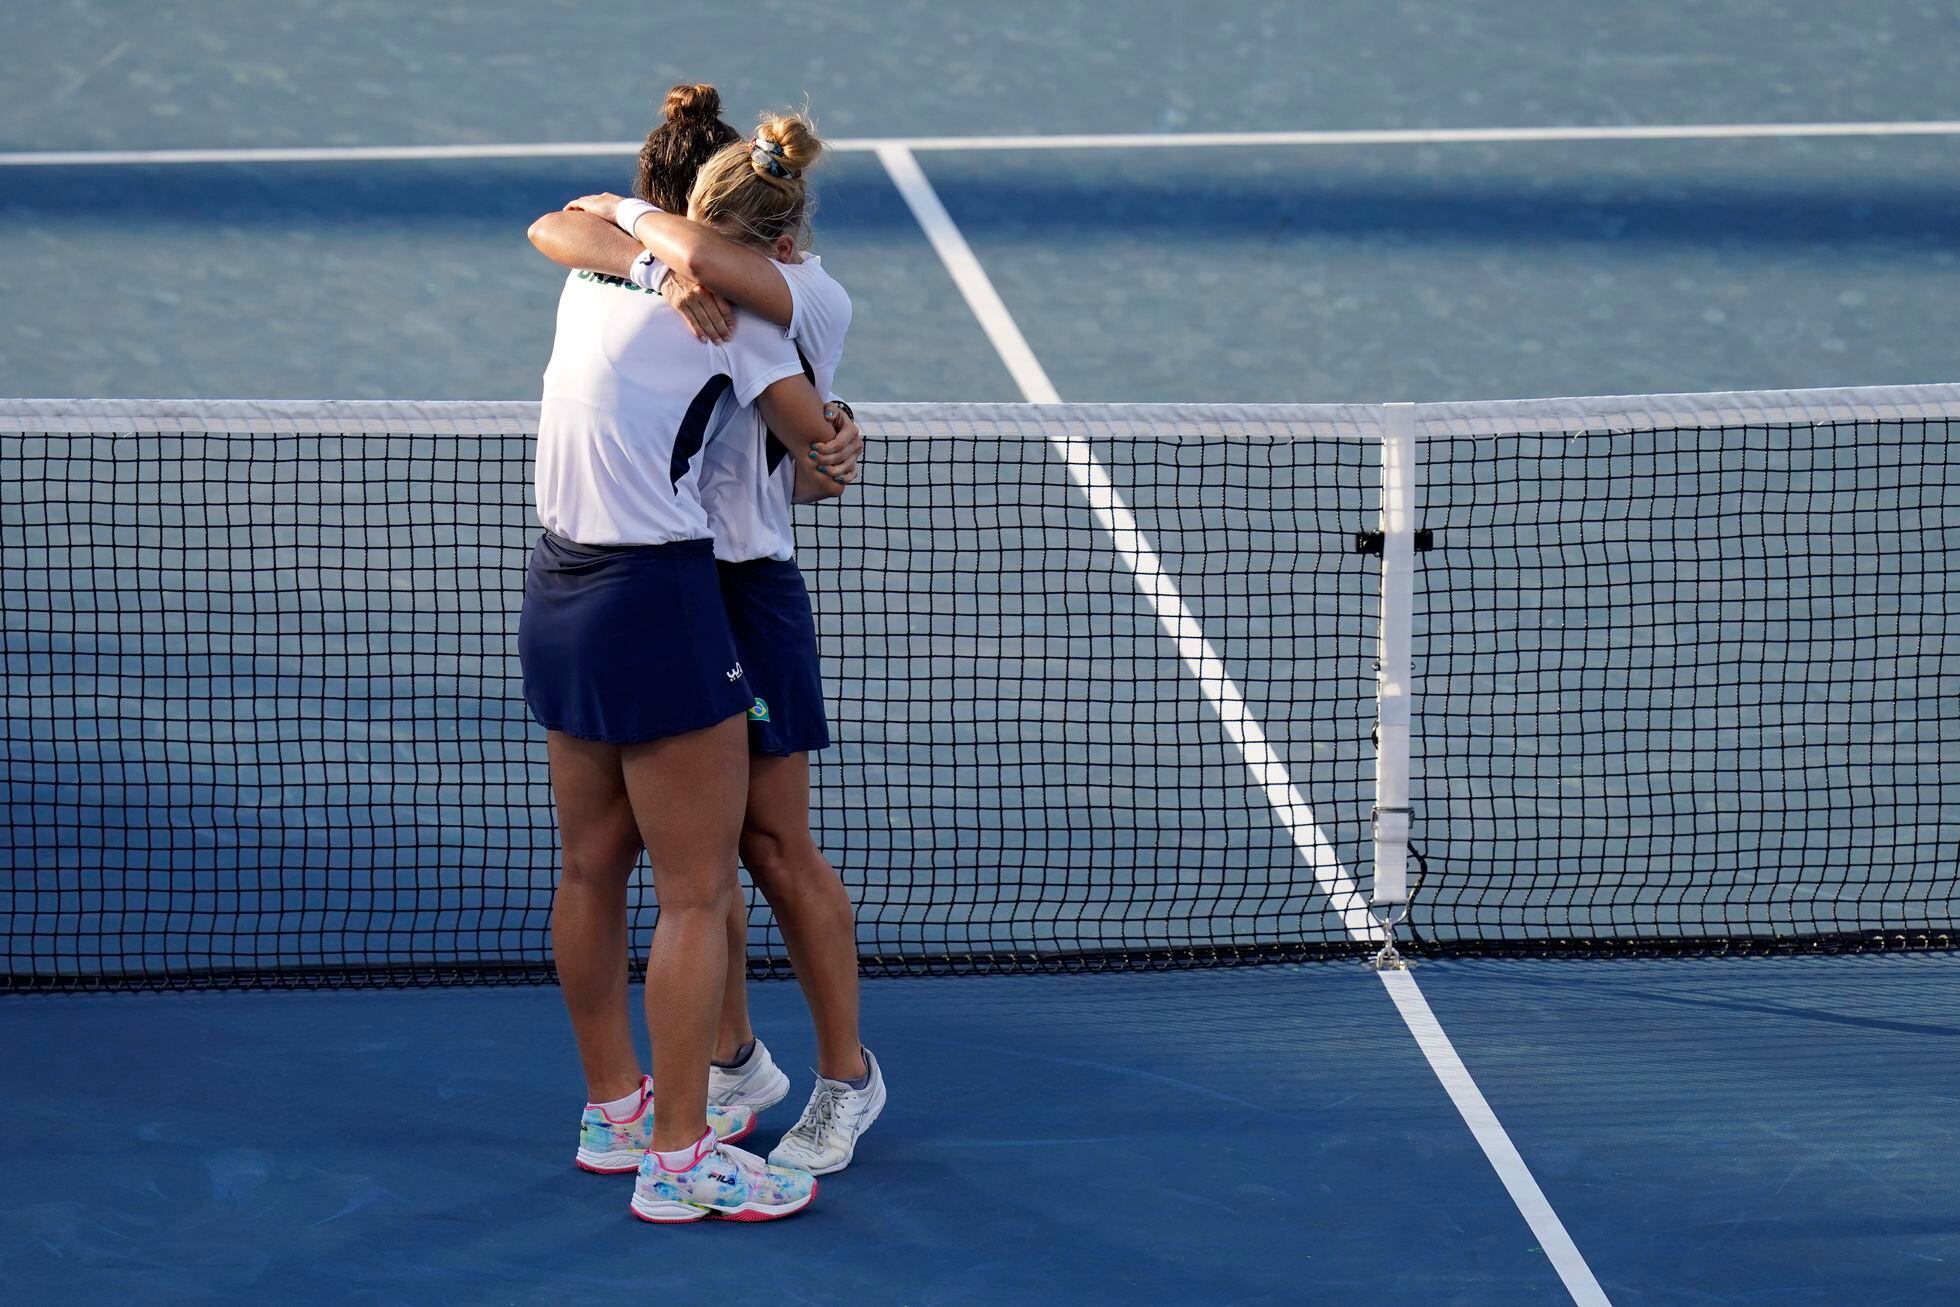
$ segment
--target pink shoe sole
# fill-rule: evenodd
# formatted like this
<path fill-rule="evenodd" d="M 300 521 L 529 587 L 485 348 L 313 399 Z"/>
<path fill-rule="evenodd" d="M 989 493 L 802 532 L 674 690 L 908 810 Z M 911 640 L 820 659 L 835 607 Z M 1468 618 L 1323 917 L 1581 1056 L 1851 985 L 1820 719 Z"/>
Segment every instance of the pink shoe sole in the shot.
<path fill-rule="evenodd" d="M 581 1159 L 575 1159 L 575 1165 L 580 1169 L 592 1174 L 609 1175 L 632 1174 L 637 1173 L 638 1168 L 637 1164 L 626 1167 L 601 1167 L 590 1164 Z"/>

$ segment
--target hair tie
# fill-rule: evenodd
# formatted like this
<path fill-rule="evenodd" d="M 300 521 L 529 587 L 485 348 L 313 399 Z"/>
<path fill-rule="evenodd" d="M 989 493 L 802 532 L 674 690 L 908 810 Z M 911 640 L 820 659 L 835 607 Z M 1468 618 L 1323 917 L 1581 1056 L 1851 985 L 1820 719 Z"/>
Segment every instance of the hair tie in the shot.
<path fill-rule="evenodd" d="M 779 179 L 794 180 L 800 177 L 800 170 L 792 169 L 782 162 L 785 152 L 780 143 L 766 140 L 758 136 L 751 141 L 751 161 L 755 167 Z"/>

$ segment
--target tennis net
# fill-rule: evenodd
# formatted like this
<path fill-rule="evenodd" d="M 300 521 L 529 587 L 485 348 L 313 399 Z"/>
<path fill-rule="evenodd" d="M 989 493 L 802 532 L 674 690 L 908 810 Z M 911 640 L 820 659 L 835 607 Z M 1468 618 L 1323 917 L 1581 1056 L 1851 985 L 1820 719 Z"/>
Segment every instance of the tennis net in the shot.
<path fill-rule="evenodd" d="M 528 462 L 536 405 L 486 404 L 0 401 L 0 698 L 5 700 L 5 986 L 12 989 L 436 983 L 550 979 L 548 921 L 557 857 L 541 736 L 522 709 L 513 643 L 523 566 L 533 536 Z M 800 555 L 816 600 L 837 746 L 817 764 L 813 822 L 858 902 L 861 952 L 871 974 L 1225 965 L 1372 952 L 1371 881 L 1383 406 L 892 406 L 864 406 L 874 461 L 845 503 L 802 509 Z M 1960 820 L 1960 647 L 1949 648 L 1946 558 L 1960 503 L 1946 451 L 1960 386 L 1887 390 L 1414 407 L 1426 549 L 1415 568 L 1411 935 L 1417 954 L 1950 947 Z M 788 961 L 765 904 L 754 905 L 752 966 L 781 974 Z M 632 908 L 639 933 L 657 911 L 642 876 Z"/>

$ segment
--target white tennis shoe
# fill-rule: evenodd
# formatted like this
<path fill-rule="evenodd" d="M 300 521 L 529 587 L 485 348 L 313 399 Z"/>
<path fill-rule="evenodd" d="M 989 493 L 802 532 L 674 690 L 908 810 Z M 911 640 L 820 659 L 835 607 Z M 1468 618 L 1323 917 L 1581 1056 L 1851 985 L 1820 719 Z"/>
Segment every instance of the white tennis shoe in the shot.
<path fill-rule="evenodd" d="M 730 1069 L 710 1065 L 708 1101 L 711 1105 L 728 1108 L 745 1108 L 757 1114 L 782 1101 L 790 1090 L 790 1080 L 773 1060 L 765 1044 L 758 1038 L 747 1061 L 740 1068 Z"/>
<path fill-rule="evenodd" d="M 870 1079 L 862 1091 L 843 1082 L 818 1078 L 799 1121 L 768 1155 L 773 1165 L 802 1169 L 814 1175 L 828 1175 L 849 1166 L 859 1138 L 877 1119 L 887 1103 L 887 1092 L 881 1069 L 869 1049 L 864 1053 Z"/>
<path fill-rule="evenodd" d="M 731 1145 L 717 1144 L 709 1133 L 691 1151 L 691 1166 L 669 1171 L 657 1153 L 647 1152 L 641 1162 L 631 1208 L 635 1215 L 650 1223 L 683 1223 L 712 1218 L 746 1222 L 773 1220 L 799 1212 L 813 1200 L 818 1187 L 816 1179 L 806 1172 L 765 1164 L 762 1159 Z"/>

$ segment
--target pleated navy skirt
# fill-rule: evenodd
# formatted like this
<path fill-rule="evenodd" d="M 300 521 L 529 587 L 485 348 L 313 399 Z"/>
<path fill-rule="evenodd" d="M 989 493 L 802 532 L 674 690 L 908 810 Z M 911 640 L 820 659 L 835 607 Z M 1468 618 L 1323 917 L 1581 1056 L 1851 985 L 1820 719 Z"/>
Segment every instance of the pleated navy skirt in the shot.
<path fill-rule="evenodd" d="M 528 564 L 518 639 L 525 700 L 540 725 L 585 739 L 616 744 L 640 743 L 703 729 L 749 711 L 755 696 L 744 674 L 723 600 L 711 540 L 693 540 L 653 546 L 586 546 L 547 532 L 537 541 Z"/>

